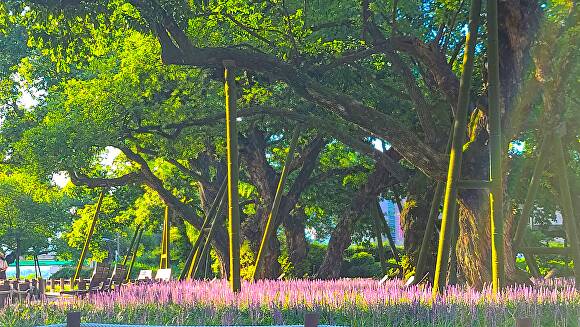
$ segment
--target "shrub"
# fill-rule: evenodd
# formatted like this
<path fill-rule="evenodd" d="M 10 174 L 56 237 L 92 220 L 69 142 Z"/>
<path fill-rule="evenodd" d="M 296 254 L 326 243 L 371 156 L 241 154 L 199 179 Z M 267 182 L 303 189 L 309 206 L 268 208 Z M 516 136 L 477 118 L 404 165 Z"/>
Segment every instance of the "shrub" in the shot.
<path fill-rule="evenodd" d="M 63 278 L 68 279 L 73 278 L 77 267 L 67 266 L 63 267 L 53 274 L 52 274 L 50 278 L 53 279 L 58 279 Z M 80 276 L 82 278 L 90 278 L 91 275 L 93 270 L 92 268 L 84 267 L 81 269 Z"/>
<path fill-rule="evenodd" d="M 342 273 L 343 277 L 356 278 L 366 278 L 377 277 L 382 274 L 381 269 L 380 263 L 375 261 L 373 255 L 367 252 L 358 252 L 348 259 L 343 265 Z"/>

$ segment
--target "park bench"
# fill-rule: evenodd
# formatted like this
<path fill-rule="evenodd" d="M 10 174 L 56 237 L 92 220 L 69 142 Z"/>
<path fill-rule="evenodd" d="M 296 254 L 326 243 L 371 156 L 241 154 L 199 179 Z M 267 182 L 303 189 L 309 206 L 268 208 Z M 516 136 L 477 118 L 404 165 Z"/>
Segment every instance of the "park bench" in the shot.
<path fill-rule="evenodd" d="M 116 265 L 111 277 L 107 285 L 104 290 L 110 291 L 111 290 L 120 288 L 122 284 L 124 284 L 126 281 L 127 274 L 127 270 L 126 266 L 122 265 Z"/>
<path fill-rule="evenodd" d="M 101 264 L 97 264 L 89 281 L 88 289 L 86 286 L 86 281 L 82 279 L 79 281 L 77 290 L 61 290 L 59 295 L 85 295 L 85 294 L 98 292 L 104 290 L 109 280 L 109 276 L 110 268 Z"/>
<path fill-rule="evenodd" d="M 153 280 L 153 275 L 152 270 L 140 270 L 139 274 L 136 280 L 135 279 L 135 283 L 139 284 L 143 283 L 147 283 Z"/>
<path fill-rule="evenodd" d="M 31 282 L 27 280 L 23 281 L 19 281 L 15 280 L 17 281 L 12 281 L 12 286 L 11 284 L 12 292 L 12 296 L 19 300 L 20 301 L 26 298 L 30 293 L 32 289 L 31 286 Z"/>
<path fill-rule="evenodd" d="M 12 290 L 11 286 L 8 281 L 4 281 L 0 283 L 0 308 L 4 307 L 5 306 L 12 295 Z"/>
<path fill-rule="evenodd" d="M 171 280 L 171 276 L 172 270 L 169 268 L 165 269 L 161 269 L 157 270 L 155 277 L 155 281 L 160 282 L 168 282 Z"/>

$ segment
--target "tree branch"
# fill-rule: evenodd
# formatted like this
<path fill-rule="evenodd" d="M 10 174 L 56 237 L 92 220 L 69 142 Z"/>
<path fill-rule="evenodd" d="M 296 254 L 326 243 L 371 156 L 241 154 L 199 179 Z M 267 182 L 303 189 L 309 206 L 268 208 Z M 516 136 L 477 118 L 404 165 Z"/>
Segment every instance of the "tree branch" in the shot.
<path fill-rule="evenodd" d="M 90 177 L 84 174 L 79 173 L 75 171 L 69 171 L 68 173 L 71 179 L 71 181 L 74 185 L 81 186 L 81 185 L 86 186 L 92 188 L 106 187 L 104 188 L 123 186 L 131 184 L 139 184 L 143 182 L 143 176 L 138 172 L 132 172 L 119 177 L 113 178 L 104 178 Z"/>

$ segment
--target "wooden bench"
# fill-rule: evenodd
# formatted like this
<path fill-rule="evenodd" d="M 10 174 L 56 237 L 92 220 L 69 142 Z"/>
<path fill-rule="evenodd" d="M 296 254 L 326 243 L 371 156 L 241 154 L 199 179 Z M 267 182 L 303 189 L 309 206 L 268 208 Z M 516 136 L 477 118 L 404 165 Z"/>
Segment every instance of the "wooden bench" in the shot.
<path fill-rule="evenodd" d="M 139 274 L 136 281 L 138 283 L 149 282 L 153 280 L 152 270 L 140 270 Z"/>
<path fill-rule="evenodd" d="M 119 289 L 122 285 L 126 283 L 127 271 L 127 270 L 126 266 L 122 265 L 116 265 L 112 275 L 106 287 L 105 286 L 105 290 L 110 291 L 114 289 Z"/>
<path fill-rule="evenodd" d="M 27 299 L 29 294 L 32 288 L 31 287 L 31 282 L 27 280 L 23 280 L 25 281 L 12 281 L 12 296 L 20 301 L 24 300 L 22 299 Z"/>
<path fill-rule="evenodd" d="M 0 281 L 0 308 L 4 307 L 7 303 L 10 298 L 11 300 L 12 294 L 12 290 L 11 286 L 8 281 Z"/>
<path fill-rule="evenodd" d="M 89 282 L 88 289 L 83 279 L 79 281 L 77 290 L 61 290 L 59 295 L 84 295 L 89 293 L 93 293 L 105 290 L 109 277 L 110 268 L 104 265 L 98 264 L 95 268 Z"/>
<path fill-rule="evenodd" d="M 171 276 L 172 270 L 169 268 L 165 269 L 161 269 L 157 270 L 155 277 L 155 281 L 160 282 L 168 282 L 171 280 Z"/>

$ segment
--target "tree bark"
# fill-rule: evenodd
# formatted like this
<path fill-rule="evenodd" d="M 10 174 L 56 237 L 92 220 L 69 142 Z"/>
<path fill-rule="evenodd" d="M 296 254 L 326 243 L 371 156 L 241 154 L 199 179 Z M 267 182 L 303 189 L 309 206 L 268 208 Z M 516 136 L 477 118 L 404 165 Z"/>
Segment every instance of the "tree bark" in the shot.
<path fill-rule="evenodd" d="M 541 14 L 538 2 L 531 0 L 499 0 L 499 39 L 501 99 L 503 107 L 503 126 L 509 123 L 510 112 L 520 91 L 530 59 L 530 46 L 535 37 Z M 480 190 L 465 190 L 460 193 L 459 235 L 457 246 L 458 265 L 467 282 L 474 287 L 480 287 L 491 281 L 490 259 L 490 229 L 488 192 Z M 489 170 L 488 148 L 486 142 L 487 136 L 483 130 L 478 141 L 469 148 L 464 161 L 462 174 L 464 178 L 475 179 L 487 179 Z M 513 233 L 513 215 L 507 197 L 503 206 L 508 210 L 504 210 L 505 248 L 506 257 L 505 264 L 507 284 L 522 280 L 521 275 L 516 269 L 512 254 L 511 243 L 512 235 L 507 233 Z"/>
<path fill-rule="evenodd" d="M 247 137 L 240 137 L 240 153 L 248 174 L 252 183 L 258 190 L 260 198 L 257 204 L 256 214 L 243 222 L 242 230 L 244 235 L 250 243 L 251 250 L 257 254 L 266 225 L 268 219 L 269 211 L 275 195 L 277 175 L 273 168 L 270 166 L 266 157 L 266 150 L 267 146 L 264 133 L 255 127 L 249 131 Z M 280 247 L 280 243 L 274 231 L 274 236 L 269 239 L 268 243 L 264 245 L 267 249 L 267 254 L 264 258 L 260 278 L 266 278 L 275 279 L 280 275 L 281 267 L 278 258 L 281 252 Z M 277 225 L 272 228 L 277 230 Z"/>
<path fill-rule="evenodd" d="M 21 247 L 21 241 L 19 237 L 17 237 L 16 240 L 16 247 L 15 251 L 16 255 L 15 260 L 16 263 L 15 268 L 15 274 L 16 280 L 20 280 L 21 271 L 20 267 Z"/>
<path fill-rule="evenodd" d="M 404 248 L 409 260 L 410 266 L 403 266 L 403 272 L 405 276 L 409 273 L 416 267 L 426 226 L 430 211 L 431 203 L 433 196 L 433 188 L 432 184 L 426 176 L 422 174 L 416 174 L 410 181 L 408 185 L 408 192 L 403 209 L 400 214 L 400 220 L 404 238 Z M 434 236 L 430 244 L 430 252 L 432 255 L 428 256 L 425 265 L 425 270 L 423 273 L 430 272 L 429 277 L 432 281 L 434 269 L 437 246 L 436 248 L 437 238 Z M 416 276 L 416 278 L 421 278 L 424 276 Z"/>
<path fill-rule="evenodd" d="M 288 255 L 290 261 L 293 267 L 293 276 L 299 278 L 305 276 L 308 272 L 308 268 L 306 265 L 306 260 L 308 255 L 309 245 L 305 233 L 305 214 L 303 210 L 298 209 L 292 214 L 287 215 L 283 221 L 284 230 L 286 238 Z"/>

